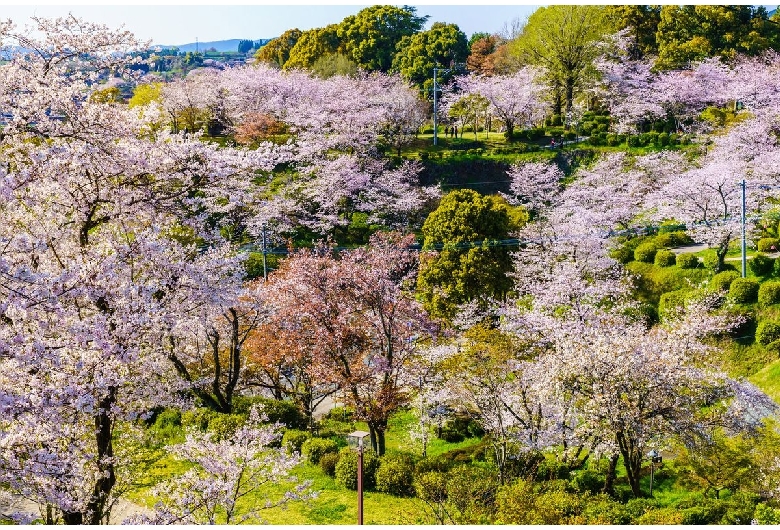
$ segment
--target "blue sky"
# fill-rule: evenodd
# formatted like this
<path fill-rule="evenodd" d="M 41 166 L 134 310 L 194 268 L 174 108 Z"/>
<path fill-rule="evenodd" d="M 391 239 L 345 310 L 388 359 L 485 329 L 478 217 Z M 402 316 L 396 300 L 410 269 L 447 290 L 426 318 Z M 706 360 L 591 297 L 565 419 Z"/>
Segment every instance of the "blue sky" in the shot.
<path fill-rule="evenodd" d="M 335 23 L 371 4 L 353 5 L 306 5 L 297 0 L 292 0 L 283 5 L 153 5 L 71 5 L 63 4 L 22 6 L 18 5 L 1 5 L 0 18 L 9 18 L 21 26 L 32 16 L 50 17 L 65 16 L 69 13 L 92 22 L 98 22 L 114 28 L 123 24 L 139 38 L 163 45 L 178 45 L 198 41 L 203 42 L 241 38 L 255 39 L 276 37 L 284 31 L 296 27 L 303 30 Z M 418 5 L 408 2 L 416 7 L 419 15 L 431 15 L 428 24 L 438 21 L 457 24 L 467 36 L 479 31 L 499 32 L 505 24 L 516 18 L 525 19 L 536 6 L 519 4 L 509 5 L 450 5 L 438 4 Z"/>

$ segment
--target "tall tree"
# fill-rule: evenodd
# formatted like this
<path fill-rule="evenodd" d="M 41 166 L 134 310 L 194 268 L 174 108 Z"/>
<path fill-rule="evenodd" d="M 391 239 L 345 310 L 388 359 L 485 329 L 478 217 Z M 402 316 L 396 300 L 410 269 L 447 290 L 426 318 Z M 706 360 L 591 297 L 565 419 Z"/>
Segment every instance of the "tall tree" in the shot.
<path fill-rule="evenodd" d="M 421 30 L 428 17 L 417 17 L 415 8 L 408 6 L 401 8 L 388 5 L 377 5 L 360 10 L 356 15 L 348 16 L 338 26 L 338 36 L 344 48 L 345 53 L 362 68 L 370 71 L 377 70 L 385 72 L 390 70 L 396 51 L 396 45 L 405 37 L 410 36 Z"/>
<path fill-rule="evenodd" d="M 632 39 L 632 45 L 629 51 L 629 58 L 634 59 L 640 59 L 648 55 L 658 55 L 658 45 L 656 41 L 656 34 L 660 20 L 661 6 L 641 5 L 611 5 L 606 7 L 607 15 L 614 20 L 615 28 L 619 30 L 628 29 L 628 34 Z"/>
<path fill-rule="evenodd" d="M 283 68 L 287 69 L 294 68 L 302 68 L 307 69 L 312 67 L 316 61 L 323 57 L 337 53 L 340 48 L 340 43 L 337 32 L 338 25 L 332 24 L 322 28 L 316 28 L 302 32 L 295 44 L 291 49 L 287 61 L 283 64 Z"/>
<path fill-rule="evenodd" d="M 393 70 L 399 72 L 402 77 L 425 89 L 426 93 L 430 93 L 433 83 L 433 68 L 438 66 L 448 68 L 465 61 L 468 54 L 468 46 L 465 34 L 454 24 L 446 24 L 436 21 L 429 30 L 404 37 L 397 45 L 398 51 L 393 60 L 392 66 Z M 441 73 L 437 82 L 442 83 L 448 78 Z"/>
<path fill-rule="evenodd" d="M 472 190 L 456 190 L 445 196 L 438 208 L 427 217 L 422 229 L 424 239 L 423 248 L 430 253 L 421 259 L 421 267 L 417 283 L 417 289 L 426 307 L 431 314 L 449 319 L 456 317 L 459 305 L 476 299 L 485 309 L 490 298 L 502 300 L 513 286 L 507 274 L 511 269 L 510 248 L 503 244 L 516 227 L 505 201 L 499 197 L 483 196 Z"/>
<path fill-rule="evenodd" d="M 277 38 L 272 40 L 260 48 L 255 55 L 256 60 L 260 62 L 274 64 L 278 68 L 282 68 L 289 59 L 291 51 L 303 33 L 299 29 L 295 28 L 286 31 Z"/>
<path fill-rule="evenodd" d="M 658 54 L 657 67 L 663 69 L 672 69 L 686 67 L 691 62 L 714 56 L 733 58 L 737 52 L 755 56 L 768 49 L 777 38 L 778 28 L 776 24 L 769 22 L 765 8 L 745 5 L 700 5 L 678 6 L 668 5 L 661 8 L 657 32 Z"/>
<path fill-rule="evenodd" d="M 422 308 L 413 299 L 408 289 L 416 268 L 416 257 L 408 247 L 412 241 L 411 237 L 402 238 L 395 234 L 373 236 L 369 247 L 341 252 L 338 259 L 329 255 L 326 249 L 297 253 L 282 264 L 269 283 L 269 301 L 278 321 L 294 327 L 299 348 L 308 349 L 311 360 L 311 368 L 318 381 L 334 384 L 344 391 L 357 416 L 368 424 L 372 446 L 380 455 L 385 453 L 385 435 L 390 415 L 408 401 L 406 372 L 417 344 L 429 338 L 435 331 Z"/>
<path fill-rule="evenodd" d="M 555 5 L 537 9 L 529 18 L 520 35 L 510 45 L 510 49 L 523 63 L 543 67 L 552 87 L 554 97 L 553 106 L 554 113 L 559 114 L 571 108 L 576 93 L 584 88 L 592 70 L 592 63 L 599 52 L 599 44 L 605 35 L 610 34 L 614 29 L 611 25 L 604 6 L 570 5 Z"/>

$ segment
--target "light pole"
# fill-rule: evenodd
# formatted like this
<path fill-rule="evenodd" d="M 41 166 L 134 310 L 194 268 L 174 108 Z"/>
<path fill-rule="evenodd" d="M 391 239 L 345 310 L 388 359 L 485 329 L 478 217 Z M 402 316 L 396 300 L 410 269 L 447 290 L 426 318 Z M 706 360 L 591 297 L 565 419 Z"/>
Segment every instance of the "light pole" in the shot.
<path fill-rule="evenodd" d="M 358 525 L 363 525 L 363 456 L 364 444 L 363 439 L 371 433 L 363 431 L 356 431 L 346 436 L 348 443 L 351 448 L 357 448 L 358 452 L 357 481 L 358 503 Z"/>
<path fill-rule="evenodd" d="M 652 496 L 652 492 L 654 477 L 654 464 L 662 462 L 662 458 L 659 452 L 654 449 L 648 452 L 647 456 L 650 460 L 651 466 L 650 493 L 651 498 Z"/>

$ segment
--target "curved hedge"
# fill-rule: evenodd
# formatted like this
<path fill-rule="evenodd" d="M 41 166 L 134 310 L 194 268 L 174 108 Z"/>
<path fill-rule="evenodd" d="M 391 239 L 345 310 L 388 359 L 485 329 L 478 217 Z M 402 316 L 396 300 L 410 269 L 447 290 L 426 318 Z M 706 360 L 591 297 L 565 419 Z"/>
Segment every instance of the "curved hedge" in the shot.
<path fill-rule="evenodd" d="M 759 239 L 757 246 L 757 250 L 760 252 L 774 252 L 780 249 L 780 239 L 776 238 L 769 237 Z"/>
<path fill-rule="evenodd" d="M 309 461 L 311 463 L 315 465 L 319 464 L 321 459 L 325 454 L 338 452 L 338 446 L 333 440 L 320 438 L 310 438 L 301 445 L 301 452 Z"/>
<path fill-rule="evenodd" d="M 775 260 L 761 253 L 757 253 L 753 258 L 747 261 L 748 268 L 755 276 L 766 276 L 772 273 Z"/>
<path fill-rule="evenodd" d="M 698 268 L 700 263 L 698 258 L 695 254 L 691 253 L 681 253 L 676 256 L 676 263 L 679 268 L 686 269 L 694 269 Z"/>
<path fill-rule="evenodd" d="M 731 283 L 729 290 L 729 297 L 738 303 L 750 303 L 756 301 L 759 288 L 759 285 L 757 280 L 750 278 L 736 278 Z"/>
<path fill-rule="evenodd" d="M 780 282 L 776 281 L 767 281 L 760 285 L 758 293 L 758 300 L 759 304 L 766 306 L 780 303 Z"/>
<path fill-rule="evenodd" d="M 378 491 L 397 496 L 412 496 L 414 491 L 412 486 L 414 473 L 414 467 L 410 459 L 403 455 L 385 455 L 380 459 L 380 463 L 376 473 L 376 487 Z"/>
<path fill-rule="evenodd" d="M 740 277 L 739 273 L 730 270 L 728 271 L 724 271 L 717 274 L 712 277 L 709 284 L 712 289 L 716 291 L 728 291 L 732 282 L 736 279 Z"/>
<path fill-rule="evenodd" d="M 655 265 L 661 267 L 670 267 L 676 264 L 676 258 L 675 254 L 671 251 L 667 250 L 658 250 L 655 256 L 654 261 Z"/>
<path fill-rule="evenodd" d="M 780 323 L 769 321 L 763 321 L 758 324 L 756 332 L 756 342 L 763 345 L 767 345 L 779 339 L 780 339 Z"/>
<path fill-rule="evenodd" d="M 647 263 L 653 263 L 657 252 L 658 251 L 658 247 L 655 242 L 649 241 L 638 245 L 634 251 L 634 260 Z"/>
<path fill-rule="evenodd" d="M 353 490 L 357 490 L 357 467 L 358 457 L 357 452 L 348 448 L 343 448 L 339 454 L 339 460 L 335 467 L 335 476 L 336 482 L 349 489 Z M 379 465 L 379 459 L 373 451 L 369 450 L 364 450 L 363 463 L 363 485 L 364 489 L 369 490 L 374 489 L 376 472 Z"/>

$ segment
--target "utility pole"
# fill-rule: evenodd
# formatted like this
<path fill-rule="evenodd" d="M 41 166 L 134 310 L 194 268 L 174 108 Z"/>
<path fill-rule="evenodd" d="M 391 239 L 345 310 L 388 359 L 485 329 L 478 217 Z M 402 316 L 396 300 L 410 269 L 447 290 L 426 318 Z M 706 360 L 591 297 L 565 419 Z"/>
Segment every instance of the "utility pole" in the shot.
<path fill-rule="evenodd" d="M 742 264 L 741 271 L 742 278 L 746 278 L 746 182 L 744 178 L 741 183 L 741 260 Z"/>
<path fill-rule="evenodd" d="M 267 281 L 267 263 L 266 256 L 267 252 L 266 241 L 266 225 L 264 224 L 262 228 L 262 246 L 263 268 L 263 273 L 264 281 Z"/>
<path fill-rule="evenodd" d="M 433 89 L 433 145 L 436 146 L 437 144 L 438 113 L 438 98 L 437 94 L 438 90 L 437 81 L 437 74 L 438 68 L 434 66 Z"/>

